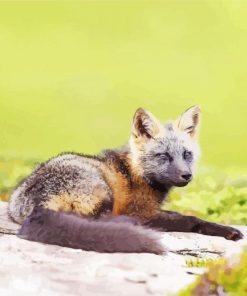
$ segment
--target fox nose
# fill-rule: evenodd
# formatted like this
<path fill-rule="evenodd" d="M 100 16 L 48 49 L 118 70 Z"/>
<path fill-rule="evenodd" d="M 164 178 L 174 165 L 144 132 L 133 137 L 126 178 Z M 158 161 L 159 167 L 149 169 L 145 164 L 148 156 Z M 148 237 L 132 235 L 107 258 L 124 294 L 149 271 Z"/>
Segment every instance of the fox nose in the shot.
<path fill-rule="evenodd" d="M 190 181 L 192 178 L 192 174 L 188 173 L 181 175 L 182 179 L 187 180 L 185 181 Z"/>

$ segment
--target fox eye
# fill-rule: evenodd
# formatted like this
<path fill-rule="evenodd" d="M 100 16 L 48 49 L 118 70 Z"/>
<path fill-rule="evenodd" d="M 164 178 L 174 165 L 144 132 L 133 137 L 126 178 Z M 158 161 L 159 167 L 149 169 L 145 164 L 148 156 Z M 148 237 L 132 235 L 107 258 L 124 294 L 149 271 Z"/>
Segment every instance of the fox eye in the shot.
<path fill-rule="evenodd" d="M 170 161 L 170 163 L 173 159 L 169 153 L 167 152 L 163 153 L 157 153 L 155 156 L 160 158 L 165 161 Z"/>
<path fill-rule="evenodd" d="M 186 160 L 192 160 L 192 152 L 190 151 L 185 150 L 183 154 L 183 158 Z"/>

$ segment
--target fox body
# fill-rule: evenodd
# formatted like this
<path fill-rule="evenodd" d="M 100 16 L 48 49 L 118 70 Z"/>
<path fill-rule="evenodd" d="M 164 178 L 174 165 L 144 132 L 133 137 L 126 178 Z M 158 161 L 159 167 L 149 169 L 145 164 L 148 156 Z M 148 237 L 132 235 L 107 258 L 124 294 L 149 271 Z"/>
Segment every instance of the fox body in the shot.
<path fill-rule="evenodd" d="M 125 252 L 147 252 L 160 253 L 164 251 L 158 240 L 157 232 L 148 228 L 170 231 L 190 231 L 213 235 L 218 235 L 230 239 L 236 240 L 242 237 L 241 233 L 233 228 L 204 221 L 194 217 L 186 216 L 173 212 L 161 211 L 160 206 L 173 186 L 185 186 L 191 181 L 194 170 L 194 165 L 199 155 L 199 148 L 197 140 L 200 121 L 200 107 L 194 106 L 186 111 L 173 122 L 163 125 L 148 111 L 141 108 L 137 110 L 134 116 L 129 144 L 120 149 L 108 150 L 97 156 L 91 156 L 75 153 L 63 153 L 38 166 L 33 173 L 21 182 L 14 191 L 9 202 L 9 213 L 13 220 L 21 224 L 20 236 L 27 239 L 77 248 L 106 252 L 120 251 Z"/>

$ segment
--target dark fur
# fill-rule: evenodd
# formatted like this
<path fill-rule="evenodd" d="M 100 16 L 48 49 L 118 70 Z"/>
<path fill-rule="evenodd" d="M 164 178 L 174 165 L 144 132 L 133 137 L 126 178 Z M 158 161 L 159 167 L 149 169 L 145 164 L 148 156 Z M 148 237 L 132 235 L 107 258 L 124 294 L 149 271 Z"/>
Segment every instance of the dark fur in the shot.
<path fill-rule="evenodd" d="M 80 249 L 101 252 L 148 252 L 157 254 L 161 254 L 165 251 L 158 240 L 158 236 L 155 231 L 139 226 L 134 226 L 137 222 L 135 219 L 124 216 L 119 216 L 114 219 L 105 217 L 100 220 L 90 220 L 79 217 L 73 214 L 58 212 L 40 208 L 33 211 L 33 212 L 24 222 L 19 232 L 19 237 L 29 240 L 78 249 Z"/>
<path fill-rule="evenodd" d="M 128 181 L 128 182 L 130 189 L 133 185 L 133 183 L 131 175 L 130 168 L 126 160 L 126 155 L 128 154 L 121 152 L 120 154 L 120 151 L 108 149 L 108 150 L 103 151 L 101 158 L 101 161 L 105 162 L 112 163 L 116 169 L 116 171 L 119 171 Z"/>

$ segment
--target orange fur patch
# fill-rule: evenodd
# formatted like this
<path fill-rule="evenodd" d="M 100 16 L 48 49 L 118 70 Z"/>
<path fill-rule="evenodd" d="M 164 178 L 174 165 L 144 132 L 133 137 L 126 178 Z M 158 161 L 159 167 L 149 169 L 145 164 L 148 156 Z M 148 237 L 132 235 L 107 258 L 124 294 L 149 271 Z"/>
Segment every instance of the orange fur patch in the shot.
<path fill-rule="evenodd" d="M 115 167 L 112 165 L 108 165 L 103 171 L 105 179 L 112 191 L 113 197 L 114 197 L 113 212 L 114 215 L 119 215 L 122 213 L 122 209 L 125 207 L 126 203 L 129 199 L 130 193 L 130 191 L 128 187 L 128 182 L 127 180 L 120 172 L 116 171 Z"/>
<path fill-rule="evenodd" d="M 156 214 L 160 207 L 159 203 L 155 194 L 152 188 L 140 177 L 131 168 L 131 177 L 134 184 L 133 188 L 129 188 L 129 184 L 127 179 L 124 175 L 117 171 L 114 165 L 109 165 L 102 171 L 105 173 L 104 176 L 106 180 L 112 191 L 114 199 L 113 210 L 113 215 L 127 215 L 140 218 L 138 219 L 144 222 L 148 220 Z"/>
<path fill-rule="evenodd" d="M 51 196 L 50 199 L 43 204 L 44 207 L 55 211 L 73 212 L 79 215 L 86 216 L 92 216 L 96 214 L 99 208 L 102 203 L 107 197 L 107 192 L 100 187 L 96 187 L 93 192 L 92 194 L 87 194 L 80 196 L 65 193 L 65 194 Z"/>

